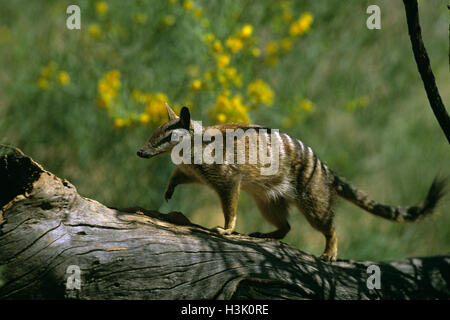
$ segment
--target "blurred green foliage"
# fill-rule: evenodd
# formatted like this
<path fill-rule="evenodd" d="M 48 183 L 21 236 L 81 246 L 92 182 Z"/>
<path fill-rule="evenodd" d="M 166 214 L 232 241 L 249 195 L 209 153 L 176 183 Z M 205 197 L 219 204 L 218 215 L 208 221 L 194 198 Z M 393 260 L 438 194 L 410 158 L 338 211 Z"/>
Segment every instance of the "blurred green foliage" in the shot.
<path fill-rule="evenodd" d="M 163 202 L 163 191 L 173 166 L 169 156 L 144 161 L 135 155 L 160 121 L 160 102 L 165 99 L 177 107 L 186 104 L 191 107 L 194 119 L 203 120 L 204 125 L 235 120 L 243 120 L 279 129 L 309 144 L 325 163 L 380 202 L 399 205 L 413 205 L 422 201 L 436 173 L 449 174 L 450 149 L 431 111 L 412 55 L 401 1 L 376 0 L 372 1 L 255 1 L 162 0 L 158 1 L 77 1 L 81 8 L 81 30 L 67 30 L 66 25 L 66 8 L 74 1 L 2 1 L 0 20 L 0 142 L 17 146 L 57 175 L 71 181 L 81 194 L 115 207 L 141 206 L 166 212 L 174 210 L 182 211 L 195 222 L 210 227 L 224 224 L 217 195 L 203 186 L 179 186 L 169 204 Z M 445 202 L 436 215 L 419 223 L 400 225 L 374 217 L 343 201 L 338 201 L 337 220 L 340 258 L 376 260 L 447 253 L 450 246 L 450 204 Z M 444 1 L 432 0 L 419 2 L 423 35 L 443 100 L 450 101 L 448 62 L 448 14 Z M 325 240 L 296 210 L 291 211 L 292 230 L 284 240 L 305 251 L 320 255 Z M 243 193 L 239 204 L 237 231 L 245 233 L 271 230 L 271 226 L 263 220 L 249 197 Z M 371 3 L 381 7 L 382 30 L 367 30 L 365 23 L 368 15 L 364 12 Z"/>

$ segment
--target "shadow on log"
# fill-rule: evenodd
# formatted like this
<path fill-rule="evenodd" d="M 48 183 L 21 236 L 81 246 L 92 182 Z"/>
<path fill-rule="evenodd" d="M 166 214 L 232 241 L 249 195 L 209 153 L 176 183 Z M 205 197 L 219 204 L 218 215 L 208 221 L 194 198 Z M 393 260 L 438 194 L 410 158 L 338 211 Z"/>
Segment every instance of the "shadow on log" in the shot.
<path fill-rule="evenodd" d="M 66 298 L 85 299 L 450 299 L 450 255 L 407 259 L 389 262 L 373 262 L 341 261 L 327 263 L 280 241 L 257 239 L 242 235 L 222 236 L 189 222 L 181 213 L 164 214 L 139 208 L 117 209 L 109 208 L 99 202 L 80 196 L 73 185 L 47 171 L 16 148 L 0 145 L 0 299 L 62 299 Z M 367 267 L 374 264 L 381 269 L 381 289 L 369 289 Z M 77 273 L 66 273 L 79 269 L 80 289 L 76 288 Z"/>

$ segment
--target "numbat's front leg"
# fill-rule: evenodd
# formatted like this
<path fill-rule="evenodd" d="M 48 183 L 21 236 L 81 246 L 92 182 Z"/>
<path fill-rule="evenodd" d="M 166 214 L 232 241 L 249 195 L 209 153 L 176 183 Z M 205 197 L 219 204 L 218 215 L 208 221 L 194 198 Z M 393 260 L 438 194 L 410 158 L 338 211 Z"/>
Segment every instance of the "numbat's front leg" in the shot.
<path fill-rule="evenodd" d="M 221 201 L 224 216 L 225 220 L 224 228 L 218 227 L 212 229 L 222 235 L 229 235 L 233 233 L 235 229 L 236 223 L 236 215 L 237 207 L 240 191 L 240 181 L 237 182 L 233 182 L 225 188 L 221 187 L 217 187 L 216 189 Z"/>
<path fill-rule="evenodd" d="M 178 168 L 176 168 L 169 179 L 168 183 L 165 190 L 164 197 L 164 198 L 167 202 L 172 196 L 176 186 L 182 184 L 194 183 L 198 181 L 193 177 L 188 175 Z"/>

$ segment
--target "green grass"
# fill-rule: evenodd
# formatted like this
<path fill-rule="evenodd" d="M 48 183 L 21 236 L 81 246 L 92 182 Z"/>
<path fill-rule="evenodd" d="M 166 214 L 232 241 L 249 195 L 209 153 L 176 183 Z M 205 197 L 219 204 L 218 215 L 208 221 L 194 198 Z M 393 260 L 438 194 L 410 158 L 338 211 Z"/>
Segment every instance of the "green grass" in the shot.
<path fill-rule="evenodd" d="M 141 206 L 166 212 L 173 210 L 182 211 L 196 223 L 211 227 L 224 223 L 217 195 L 203 186 L 179 186 L 169 204 L 162 199 L 165 185 L 174 166 L 168 156 L 144 161 L 135 154 L 156 127 L 136 125 L 117 130 L 106 110 L 96 107 L 97 83 L 104 74 L 113 69 L 120 70 L 125 114 L 130 106 L 126 97 L 135 88 L 152 92 L 163 92 L 176 104 L 191 103 L 194 119 L 202 120 L 206 125 L 214 123 L 207 114 L 214 106 L 219 89 L 192 95 L 188 65 L 210 66 L 213 60 L 203 41 L 204 28 L 183 10 L 179 0 L 175 9 L 165 1 L 107 1 L 109 9 L 105 19 L 95 14 L 94 1 L 79 1 L 82 11 L 82 30 L 70 31 L 65 28 L 65 9 L 71 1 L 12 1 L 3 1 L 0 18 L 0 142 L 17 146 L 53 173 L 71 181 L 82 195 L 116 207 Z M 259 78 L 268 83 L 275 93 L 274 105 L 250 111 L 251 122 L 280 129 L 305 142 L 333 169 L 380 202 L 397 205 L 415 205 L 423 199 L 436 173 L 449 174 L 450 148 L 431 111 L 412 54 L 401 1 L 334 1 L 294 1 L 291 6 L 295 19 L 306 11 L 315 16 L 311 30 L 294 43 L 291 51 L 282 56 L 275 68 L 238 54 L 233 63 L 247 83 Z M 383 260 L 448 253 L 450 246 L 450 202 L 444 202 L 437 213 L 424 221 L 401 225 L 377 218 L 344 201 L 337 201 L 336 220 L 341 258 Z M 196 1 L 210 21 L 209 30 L 223 40 L 246 23 L 252 24 L 261 49 L 270 39 L 280 39 L 279 29 L 283 27 L 277 5 L 270 1 Z M 444 1 L 420 1 L 420 13 L 423 35 L 443 101 L 450 101 L 448 62 L 448 13 Z M 311 228 L 302 215 L 292 209 L 290 221 L 292 229 L 284 241 L 308 252 L 320 254 L 324 246 L 323 236 Z M 239 203 L 237 232 L 270 231 L 272 227 L 261 218 L 250 197 L 242 195 Z M 51 90 L 43 91 L 36 84 L 42 67 L 53 61 L 70 74 L 70 85 L 63 86 L 55 84 Z M 289 128 L 283 127 L 283 120 L 293 114 L 295 101 L 303 98 L 313 101 L 316 109 Z M 379 4 L 382 15 L 382 30 L 368 30 L 365 26 L 367 16 L 364 9 L 370 4 Z M 88 35 L 88 27 L 90 23 L 112 24 L 112 33 L 99 42 Z M 346 107 L 350 102 L 366 96 L 369 104 L 349 112 Z M 132 24 L 132 15 L 145 12 L 148 17 L 145 27 Z M 170 14 L 177 21 L 172 28 L 160 28 L 161 17 Z"/>

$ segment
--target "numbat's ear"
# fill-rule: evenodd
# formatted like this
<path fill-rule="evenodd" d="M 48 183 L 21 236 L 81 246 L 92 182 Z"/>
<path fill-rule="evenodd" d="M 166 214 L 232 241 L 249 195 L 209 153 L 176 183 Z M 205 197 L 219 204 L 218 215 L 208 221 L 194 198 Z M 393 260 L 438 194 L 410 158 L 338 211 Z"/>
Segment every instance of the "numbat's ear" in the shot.
<path fill-rule="evenodd" d="M 185 106 L 182 107 L 180 114 L 180 119 L 181 127 L 187 130 L 189 130 L 190 124 L 190 113 L 189 109 Z"/>
<path fill-rule="evenodd" d="M 165 104 L 168 116 L 168 120 L 171 121 L 169 120 L 177 119 L 178 117 L 173 110 L 174 109 L 171 109 L 167 102 Z"/>

